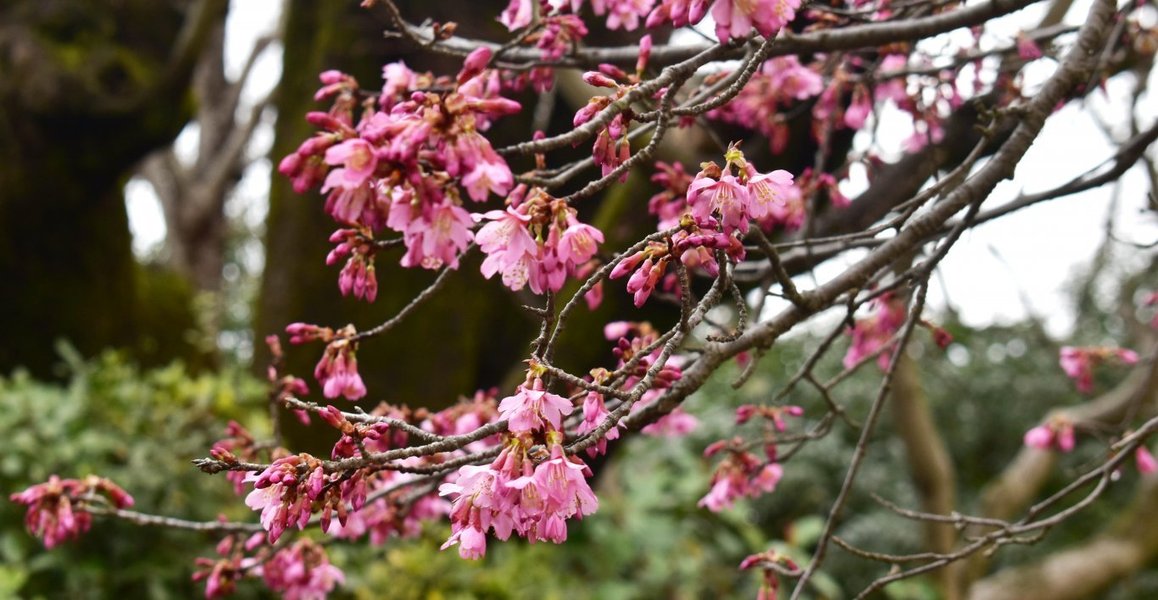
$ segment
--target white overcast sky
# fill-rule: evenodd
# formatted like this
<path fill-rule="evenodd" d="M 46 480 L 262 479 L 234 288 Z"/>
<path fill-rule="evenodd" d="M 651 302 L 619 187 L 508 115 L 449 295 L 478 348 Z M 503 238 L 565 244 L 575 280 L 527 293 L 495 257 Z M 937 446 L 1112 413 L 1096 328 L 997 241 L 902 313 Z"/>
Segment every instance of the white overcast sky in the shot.
<path fill-rule="evenodd" d="M 967 324 L 978 326 L 1019 321 L 1031 313 L 1044 319 L 1051 334 L 1064 339 L 1074 319 L 1065 289 L 1079 268 L 1088 263 L 1105 238 L 1104 226 L 1111 207 L 1112 185 L 1037 205 L 967 232 L 941 265 L 941 275 L 930 290 L 930 305 L 936 309 L 952 303 Z M 1111 155 L 1114 148 L 1087 112 L 1091 107 L 1107 121 L 1121 123 L 1127 114 L 1126 98 L 1133 83 L 1124 77 L 1110 83 L 1105 93 L 1092 93 L 1082 106 L 1069 105 L 1051 119 L 1017 169 L 1015 180 L 1001 183 L 984 206 L 994 207 L 1016 196 L 1020 191 L 1031 192 L 1052 188 L 1092 168 Z M 233 0 L 227 28 L 227 61 L 232 74 L 237 74 L 256 38 L 274 29 L 280 14 L 280 0 Z M 1141 166 L 1135 166 L 1122 178 L 1114 221 L 1117 238 L 1149 244 L 1158 239 L 1158 219 L 1144 209 L 1148 185 Z M 149 184 L 134 179 L 127 187 L 127 200 L 135 250 L 143 256 L 164 240 L 165 228 L 159 205 Z M 271 161 L 259 160 L 250 168 L 229 207 L 230 214 L 256 225 L 265 217 Z M 267 50 L 246 93 L 250 101 L 264 96 L 280 78 L 280 46 Z M 986 43 L 1008 43 L 1024 24 L 1038 22 L 1045 3 L 1001 20 L 995 36 Z M 1158 104 L 1152 91 L 1139 102 L 1139 127 L 1149 126 L 1158 116 Z M 268 125 L 258 135 L 251 148 L 254 156 L 264 155 L 273 133 Z M 1045 59 L 1032 67 L 1030 82 L 1044 80 L 1053 71 L 1053 63 Z M 1090 2 L 1078 0 L 1067 21 L 1080 23 Z M 178 148 L 189 154 L 195 148 L 195 129 L 184 133 Z M 886 151 L 897 148 L 907 132 L 882 141 Z M 842 268 L 835 262 L 819 270 L 821 280 Z M 886 130 L 897 120 L 886 114 L 881 117 Z M 858 181 L 846 182 L 846 192 L 858 192 Z M 1152 76 L 1148 89 L 1157 90 L 1158 78 Z M 1134 249 L 1133 256 L 1140 259 L 1141 251 Z M 1156 18 L 1152 6 L 1148 19 Z"/>

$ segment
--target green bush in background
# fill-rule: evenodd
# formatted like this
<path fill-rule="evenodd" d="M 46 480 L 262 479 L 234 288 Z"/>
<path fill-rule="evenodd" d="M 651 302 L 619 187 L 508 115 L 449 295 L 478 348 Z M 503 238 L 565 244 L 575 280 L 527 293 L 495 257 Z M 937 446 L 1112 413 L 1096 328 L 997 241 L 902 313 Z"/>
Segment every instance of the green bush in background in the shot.
<path fill-rule="evenodd" d="M 261 383 L 239 371 L 192 377 L 180 364 L 143 372 L 112 352 L 86 363 L 66 349 L 63 353 L 70 376 L 66 386 L 40 383 L 19 372 L 0 383 L 0 439 L 4 439 L 0 460 L 0 563 L 0 598 L 189 598 L 204 595 L 190 580 L 193 557 L 210 553 L 216 540 L 205 534 L 145 527 L 95 517 L 90 533 L 48 552 L 23 529 L 24 507 L 8 502 L 8 495 L 56 474 L 69 479 L 96 473 L 111 479 L 133 495 L 139 510 L 198 520 L 212 520 L 219 514 L 249 518 L 224 478 L 203 475 L 190 464 L 190 459 L 205 455 L 230 419 L 254 420 L 265 396 Z"/>

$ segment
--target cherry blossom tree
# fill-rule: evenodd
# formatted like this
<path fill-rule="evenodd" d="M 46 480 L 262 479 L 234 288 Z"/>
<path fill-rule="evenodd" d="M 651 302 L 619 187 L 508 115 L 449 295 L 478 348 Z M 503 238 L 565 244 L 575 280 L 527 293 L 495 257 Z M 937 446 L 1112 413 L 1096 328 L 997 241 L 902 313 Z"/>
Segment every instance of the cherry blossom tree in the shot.
<path fill-rule="evenodd" d="M 824 530 L 804 562 L 768 548 L 736 566 L 759 574 L 761 598 L 804 596 L 831 552 L 844 552 L 879 565 L 880 576 L 857 594 L 865 598 L 895 581 L 933 573 L 943 597 L 1079 597 L 1104 587 L 1158 554 L 1153 479 L 1140 483 L 1135 534 L 1103 539 L 1015 570 L 987 574 L 987 556 L 1007 545 L 1031 544 L 1087 507 L 1131 466 L 1145 477 L 1158 468 L 1147 446 L 1158 426 L 1158 363 L 1152 330 L 1130 348 L 1111 345 L 1063 348 L 1056 377 L 1070 376 L 1079 392 L 1095 393 L 1095 371 L 1129 366 L 1131 374 L 1087 404 L 1058 410 L 1027 426 L 1023 449 L 996 478 L 982 514 L 964 514 L 954 505 L 952 462 L 922 397 L 906 347 L 919 335 L 945 348 L 952 338 L 926 311 L 927 292 L 940 263 L 969 229 L 1027 207 L 1114 182 L 1145 156 L 1158 131 L 1130 114 L 1127 135 L 1101 166 L 1047 190 L 994 206 L 986 200 L 1014 170 L 1054 113 L 1130 70 L 1144 83 L 1158 41 L 1153 6 L 1094 0 L 1077 27 L 1064 24 L 1068 3 L 1055 3 L 1041 24 L 1004 41 L 989 31 L 995 21 L 1036 3 L 1032 1 L 803 3 L 798 0 L 513 0 L 495 18 L 508 33 L 501 39 L 462 38 L 454 23 L 424 22 L 387 0 L 366 0 L 365 8 L 389 16 L 392 36 L 455 60 L 456 72 L 424 72 L 398 61 L 382 66 L 382 81 L 366 82 L 334 69 L 318 73 L 317 110 L 303 116 L 317 131 L 277 165 L 299 193 L 319 189 L 334 228 L 325 262 L 335 268 L 336 292 L 372 304 L 396 268 L 431 271 L 433 281 L 398 312 L 379 324 L 286 323 L 289 344 L 311 348 L 319 357 L 311 379 L 285 371 L 279 335 L 268 337 L 272 439 L 258 439 L 239 422 L 195 465 L 228 479 L 256 515 L 252 521 L 193 522 L 131 510 L 132 498 L 107 478 L 53 479 L 11 496 L 28 507 L 27 527 L 50 547 L 84 533 L 93 517 L 217 532 L 216 557 L 195 559 L 207 598 L 224 596 L 249 577 L 290 598 L 323 598 L 345 579 L 325 549 L 336 542 L 381 544 L 416 535 L 425 521 L 450 523 L 443 549 L 474 560 L 511 538 L 565 544 L 570 524 L 600 510 L 592 465 L 629 435 L 678 436 L 696 427 L 696 415 L 682 405 L 725 365 L 740 365 L 734 387 L 744 386 L 769 350 L 791 330 L 826 327 L 822 342 L 764 402 L 739 407 L 734 434 L 703 449 L 717 469 L 697 505 L 708 511 L 728 511 L 739 499 L 774 493 L 799 449 L 845 427 L 858 438 L 831 506 L 819 507 Z M 509 389 L 464 390 L 460 403 L 438 411 L 385 403 L 365 412 L 349 402 L 390 393 L 366 386 L 358 351 L 387 337 L 452 278 L 493 279 L 517 295 L 540 326 Z M 894 556 L 852 545 L 838 535 L 851 495 L 866 493 L 857 479 L 873 454 L 882 413 L 892 403 L 922 505 L 889 507 L 927 530 L 925 552 Z M 629 310 L 602 324 L 607 359 L 579 370 L 562 367 L 570 350 L 562 332 L 613 294 L 628 296 L 635 309 L 659 307 L 654 323 Z M 496 145 L 490 134 L 577 75 L 590 93 L 562 132 L 532 127 L 517 144 Z M 632 173 L 647 173 L 655 187 L 639 237 L 619 246 L 589 216 Z M 283 411 L 339 437 L 326 458 L 290 447 L 277 425 Z M 1104 447 L 1098 464 L 1075 465 L 1069 486 L 1043 494 L 1043 476 L 1080 443 Z M 876 371 L 880 385 L 863 418 L 851 418 L 841 385 L 857 371 Z M 881 115 L 887 110 L 905 117 L 904 155 L 889 163 L 880 155 Z M 585 43 L 595 27 L 630 31 L 637 43 L 610 47 Z M 799 277 L 838 257 L 849 265 L 831 278 Z M 870 172 L 867 189 L 847 198 L 853 167 Z M 798 389 L 812 389 L 823 402 L 800 406 L 791 401 Z M 1026 68 L 1046 61 L 1051 70 L 1043 82 L 1031 82 Z M 692 141 L 713 148 L 698 166 L 686 150 Z M 821 372 L 822 357 L 844 353 L 840 371 Z M 581 160 L 559 161 L 561 150 L 590 148 Z M 437 340 L 415 341 L 416 350 L 437 348 Z M 1154 311 L 1152 293 L 1136 311 Z"/>

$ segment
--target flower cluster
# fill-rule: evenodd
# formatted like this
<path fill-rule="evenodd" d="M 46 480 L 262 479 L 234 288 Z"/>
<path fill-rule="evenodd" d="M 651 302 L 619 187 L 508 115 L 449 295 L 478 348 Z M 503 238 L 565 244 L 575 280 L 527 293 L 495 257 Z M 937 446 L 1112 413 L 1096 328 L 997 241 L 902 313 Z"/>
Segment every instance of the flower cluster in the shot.
<path fill-rule="evenodd" d="M 205 597 L 210 600 L 228 596 L 235 592 L 237 582 L 253 571 L 261 562 L 258 557 L 245 555 L 265 543 L 265 534 L 260 532 L 251 536 L 242 543 L 232 534 L 225 537 L 217 544 L 215 550 L 220 558 L 215 559 L 203 557 L 196 558 L 194 563 L 197 568 L 192 577 L 194 582 L 205 581 Z"/>
<path fill-rule="evenodd" d="M 440 486 L 440 495 L 454 496 L 450 514 L 453 532 L 442 548 L 458 544 L 462 558 L 478 558 L 485 554 L 487 534 L 491 532 L 501 540 L 508 539 L 513 532 L 533 542 L 540 541 L 563 542 L 567 537 L 566 520 L 591 514 L 598 508 L 598 501 L 585 479 L 592 474 L 580 458 L 566 454 L 563 448 L 563 419 L 574 410 L 569 400 L 547 391 L 540 377 L 543 371 L 541 366 L 532 363 L 526 382 L 518 388 L 515 394 L 502 400 L 499 405 L 500 417 L 506 420 L 508 431 L 504 436 L 503 449 L 495 460 L 487 466 L 468 465 L 460 468 L 454 480 Z"/>
<path fill-rule="evenodd" d="M 652 196 L 648 203 L 648 212 L 658 218 L 658 230 L 662 231 L 679 225 L 681 216 L 687 211 L 687 192 L 693 180 L 693 176 L 687 173 L 682 164 L 657 161 L 655 165 L 656 171 L 651 177 L 651 181 L 661 187 L 661 191 Z"/>
<path fill-rule="evenodd" d="M 132 506 L 134 502 L 130 495 L 110 480 L 91 475 L 82 480 L 60 478 L 53 474 L 47 482 L 34 485 L 21 492 L 10 495 L 10 500 L 28 506 L 25 518 L 26 529 L 34 536 L 41 538 L 46 548 L 50 549 L 71 538 L 76 538 L 91 527 L 91 514 L 85 510 L 83 503 L 99 497 L 103 498 L 114 507 L 120 509 Z"/>
<path fill-rule="evenodd" d="M 485 212 L 479 219 L 488 221 L 478 231 L 476 238 L 480 248 L 486 256 L 481 266 L 482 274 L 489 279 L 500 272 L 505 286 L 516 291 L 528 286 L 535 294 L 560 290 L 568 276 L 574 276 L 596 253 L 598 244 L 604 242 L 603 234 L 597 229 L 578 220 L 576 210 L 563 201 L 552 197 L 540 188 L 520 185 L 510 194 L 506 210 Z"/>
<path fill-rule="evenodd" d="M 324 396 L 331 399 L 342 396 L 349 400 L 356 400 L 366 395 L 366 388 L 357 368 L 356 349 L 357 351 L 356 331 L 351 324 L 335 332 L 332 328 L 297 322 L 286 327 L 292 344 L 300 344 L 315 341 L 321 341 L 327 344 L 322 357 L 315 367 L 314 376 L 322 386 Z"/>
<path fill-rule="evenodd" d="M 1060 349 L 1059 356 L 1059 363 L 1066 375 L 1074 381 L 1079 392 L 1086 393 L 1092 392 L 1094 386 L 1093 379 L 1094 366 L 1107 360 L 1113 359 L 1128 365 L 1136 364 L 1139 359 L 1138 354 L 1132 350 L 1120 348 L 1096 347 L 1075 347 L 1065 346 Z"/>
<path fill-rule="evenodd" d="M 247 496 L 244 503 L 252 509 L 261 511 L 260 522 L 268 534 L 270 543 L 276 542 L 289 526 L 296 526 L 299 530 L 304 529 L 312 514 L 313 501 L 320 498 L 328 478 L 320 462 L 308 454 L 303 453 L 277 459 L 261 473 L 248 475 L 245 481 L 254 483 L 254 488 Z"/>
<path fill-rule="evenodd" d="M 584 73 L 583 78 L 586 83 L 595 87 L 609 88 L 615 91 L 608 95 L 592 97 L 573 117 L 573 125 L 580 126 L 594 118 L 598 113 L 625 96 L 640 84 L 644 72 L 650 59 L 652 40 L 651 35 L 644 35 L 639 42 L 639 54 L 634 74 L 629 74 L 612 64 L 600 64 L 597 70 Z M 630 158 L 630 142 L 627 135 L 631 123 L 635 117 L 633 110 L 628 107 L 622 109 L 597 133 L 593 148 L 593 159 L 601 168 L 602 177 L 606 177 Z M 624 172 L 618 179 L 621 183 L 626 181 L 628 173 Z"/>
<path fill-rule="evenodd" d="M 698 24 L 707 14 L 710 6 L 711 14 L 716 25 L 716 33 L 721 42 L 727 42 L 731 39 L 747 37 L 754 29 L 767 38 L 771 38 L 783 27 L 795 19 L 796 11 L 801 5 L 801 0 L 662 0 L 645 22 L 649 28 L 658 26 L 666 21 L 677 27 Z"/>
<path fill-rule="evenodd" d="M 333 265 L 345 259 L 346 261 L 339 275 L 339 289 L 344 296 L 352 293 L 355 298 L 363 299 L 368 302 L 372 302 L 377 298 L 378 285 L 375 272 L 374 259 L 378 249 L 369 230 L 365 227 L 337 229 L 330 237 L 330 242 L 336 245 L 326 257 L 326 265 Z"/>
<path fill-rule="evenodd" d="M 344 573 L 330 562 L 324 548 L 308 539 L 299 539 L 289 546 L 278 551 L 262 564 L 260 568 L 261 575 L 267 587 L 272 591 L 281 593 L 285 600 L 313 600 L 324 599 L 335 586 L 344 582 Z"/>
<path fill-rule="evenodd" d="M 786 430 L 787 426 L 784 416 L 798 417 L 803 415 L 803 407 L 792 405 L 781 407 L 744 404 L 736 408 L 736 424 L 741 425 L 746 423 L 756 416 L 759 416 L 771 423 L 777 431 L 782 432 Z"/>
<path fill-rule="evenodd" d="M 533 45 L 540 50 L 542 61 L 552 62 L 560 60 L 588 35 L 588 30 L 583 20 L 576 15 L 552 13 L 545 16 L 541 19 L 539 27 L 526 34 L 525 43 Z M 549 67 L 537 66 L 525 71 L 505 71 L 503 83 L 513 90 L 520 91 L 530 85 L 536 92 L 544 93 L 554 85 L 554 70 Z M 514 0 L 511 6 L 515 6 L 520 0 Z"/>
<path fill-rule="evenodd" d="M 617 345 L 611 350 L 617 360 L 616 372 L 623 374 L 622 390 L 632 390 L 648 372 L 654 369 L 662 354 L 663 349 L 658 343 L 660 335 L 649 322 L 616 321 L 604 326 L 604 337 Z M 632 413 L 643 410 L 659 397 L 663 390 L 670 388 L 682 375 L 683 357 L 670 355 L 655 372 L 651 385 L 631 408 Z M 695 417 L 687 413 L 681 407 L 677 407 L 640 430 L 647 435 L 671 437 L 685 435 L 699 425 Z M 614 439 L 609 431 L 607 439 Z M 600 377 L 596 375 L 595 380 L 599 381 Z"/>
<path fill-rule="evenodd" d="M 803 66 L 795 55 L 768 59 L 749 80 L 732 101 L 708 113 L 707 117 L 741 126 L 754 129 L 768 138 L 773 154 L 782 154 L 787 150 L 789 131 L 787 115 L 792 107 L 817 96 L 824 90 L 823 80 L 815 65 Z"/>
<path fill-rule="evenodd" d="M 1045 423 L 1028 430 L 1024 436 L 1024 444 L 1028 447 L 1044 450 L 1055 448 L 1063 452 L 1071 452 L 1075 446 L 1074 422 L 1064 415 L 1058 415 L 1051 418 Z"/>
<path fill-rule="evenodd" d="M 459 256 L 472 241 L 470 213 L 463 208 L 463 194 L 476 202 L 484 201 L 492 194 L 505 195 L 513 186 L 513 174 L 482 133 L 495 118 L 520 111 L 519 103 L 498 96 L 501 83 L 497 72 L 486 70 L 492 54 L 484 47 L 467 57 L 462 70 L 454 80 L 414 72 L 397 62 L 384 68 L 385 85 L 377 100 L 366 100 L 353 77 L 334 71 L 323 73 L 317 100 L 333 98 L 333 108 L 327 113 L 309 113 L 308 120 L 323 130 L 279 163 L 279 170 L 294 181 L 295 190 L 304 191 L 322 182 L 321 191 L 327 194 L 325 210 L 342 226 L 330 240 L 338 245 L 328 258 L 330 265 L 347 258 L 339 283 L 342 291 L 372 301 L 378 288 L 374 275 L 375 235 L 387 228 L 400 233 L 407 250 L 401 261 L 402 266 L 435 269 L 446 265 L 456 269 Z M 355 122 L 355 108 L 362 106 L 361 118 Z"/>
<path fill-rule="evenodd" d="M 729 440 L 721 440 L 710 445 L 704 450 L 704 457 L 710 457 L 721 452 L 727 452 L 726 456 L 718 465 L 711 480 L 711 489 L 698 503 L 700 507 L 705 507 L 714 512 L 718 512 L 732 506 L 737 499 L 743 497 L 753 497 L 772 492 L 783 475 L 783 468 L 771 458 L 767 461 L 762 461 L 755 455 L 745 449 L 746 445 L 740 437 Z"/>
<path fill-rule="evenodd" d="M 258 454 L 255 440 L 251 433 L 243 426 L 232 419 L 227 426 L 225 433 L 226 437 L 214 443 L 210 451 L 210 455 L 217 460 L 228 463 L 236 463 L 242 461 L 251 461 L 256 459 Z M 242 471 L 228 471 L 226 477 L 232 483 L 236 494 L 241 495 L 244 491 L 246 474 Z"/>
<path fill-rule="evenodd" d="M 857 320 L 848 331 L 853 341 L 843 360 L 844 368 L 851 368 L 867 357 L 879 352 L 877 363 L 881 370 L 888 369 L 891 358 L 891 350 L 894 346 L 893 337 L 903 324 L 907 315 L 903 301 L 900 297 L 890 294 L 885 294 L 873 301 L 876 310 L 870 316 Z"/>
<path fill-rule="evenodd" d="M 743 260 L 745 253 L 740 237 L 748 231 L 751 220 L 763 224 L 790 223 L 799 194 L 793 185 L 793 176 L 783 169 L 761 174 L 744 159 L 743 153 L 733 145 L 725 155 L 726 162 L 723 168 L 713 162 L 705 163 L 702 170 L 689 181 L 682 169 L 665 165 L 657 180 L 667 188 L 649 201 L 651 210 L 669 223 L 677 210 L 683 210 L 678 219 L 679 231 L 661 241 L 650 242 L 644 249 L 622 258 L 609 275 L 617 279 L 632 272 L 627 284 L 627 291 L 633 294 L 636 306 L 642 306 L 663 278 L 669 265 L 676 260 L 688 269 L 701 269 L 711 276 L 719 274 L 718 253 L 733 261 Z M 676 192 L 685 188 L 683 203 L 677 201 Z M 664 287 L 677 290 L 673 280 Z"/>

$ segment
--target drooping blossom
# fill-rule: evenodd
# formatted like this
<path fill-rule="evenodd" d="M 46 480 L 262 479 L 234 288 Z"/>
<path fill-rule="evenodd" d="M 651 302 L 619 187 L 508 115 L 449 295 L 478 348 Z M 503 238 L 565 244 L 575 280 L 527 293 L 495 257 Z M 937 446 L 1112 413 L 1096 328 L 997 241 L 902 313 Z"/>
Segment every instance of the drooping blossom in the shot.
<path fill-rule="evenodd" d="M 707 113 L 708 117 L 755 130 L 767 137 L 773 153 L 778 155 L 787 151 L 788 135 L 787 116 L 793 107 L 822 93 L 824 84 L 816 63 L 802 65 L 796 56 L 784 56 L 767 60 L 749 80 L 732 101 Z"/>
<path fill-rule="evenodd" d="M 366 395 L 366 389 L 363 381 L 358 371 L 355 350 L 356 343 L 344 338 L 333 341 L 329 344 L 315 368 L 315 377 L 322 386 L 324 397 L 332 399 L 341 396 L 349 400 L 356 400 Z"/>
<path fill-rule="evenodd" d="M 522 288 L 530 278 L 531 265 L 538 252 L 538 248 L 528 229 L 530 217 L 508 207 L 505 211 L 491 211 L 483 214 L 482 218 L 490 220 L 476 233 L 476 240 L 486 257 L 481 265 L 482 274 L 489 279 L 497 273 L 502 273 L 503 282 L 509 288 L 516 291 Z"/>
<path fill-rule="evenodd" d="M 445 266 L 456 270 L 459 257 L 473 239 L 469 228 L 474 224 L 470 214 L 460 206 L 452 202 L 445 201 L 437 203 L 425 203 L 412 214 L 402 230 L 407 250 L 399 264 L 405 267 L 413 267 L 418 266 L 429 269 L 436 269 Z M 413 211 L 414 207 L 399 207 L 400 209 Z M 392 210 L 392 216 L 397 213 Z"/>
<path fill-rule="evenodd" d="M 281 593 L 286 600 L 324 600 L 335 587 L 345 581 L 343 572 L 331 563 L 323 547 L 308 539 L 299 539 L 289 546 L 274 553 L 272 557 L 260 566 L 261 575 L 267 587 L 272 591 Z"/>
<path fill-rule="evenodd" d="M 736 423 L 740 425 L 746 423 L 754 417 L 759 416 L 771 423 L 778 432 L 786 431 L 787 424 L 783 417 L 787 416 L 798 417 L 804 414 L 803 407 L 791 405 L 781 407 L 777 406 L 769 406 L 745 404 L 736 409 Z"/>
<path fill-rule="evenodd" d="M 1146 446 L 1140 444 L 1135 451 L 1135 459 L 1137 470 L 1144 475 L 1151 475 L 1158 472 L 1158 461 Z"/>
<path fill-rule="evenodd" d="M 716 33 L 721 42 L 727 43 L 730 39 L 747 37 L 754 28 L 765 37 L 771 39 L 783 27 L 795 19 L 795 10 L 801 6 L 801 0 L 716 0 L 711 10 L 712 16 L 716 23 Z"/>
<path fill-rule="evenodd" d="M 268 533 L 270 543 L 276 542 L 288 527 L 293 526 L 303 530 L 311 516 L 313 501 L 319 498 L 328 479 L 319 461 L 310 455 L 303 453 L 277 459 L 261 473 L 251 473 L 245 480 L 254 484 L 254 488 L 245 499 L 246 505 L 254 510 L 261 511 L 260 522 Z"/>
<path fill-rule="evenodd" d="M 711 490 L 698 502 L 698 506 L 704 507 L 714 512 L 718 512 L 732 506 L 737 499 L 744 497 L 752 497 L 772 492 L 783 475 L 783 468 L 776 462 L 763 462 L 753 454 L 743 449 L 743 442 L 739 438 L 711 444 L 704 452 L 705 457 L 710 457 L 720 452 L 728 453 L 717 467 L 711 481 Z"/>
<path fill-rule="evenodd" d="M 332 265 L 346 259 L 339 277 L 339 289 L 344 296 L 352 294 L 356 297 L 372 303 L 376 298 L 378 287 L 375 271 L 374 260 L 377 249 L 371 233 L 365 228 L 344 228 L 335 231 L 330 238 L 330 242 L 336 245 L 327 256 L 326 265 Z"/>
<path fill-rule="evenodd" d="M 493 533 L 499 540 L 506 540 L 513 531 L 531 541 L 549 541 L 560 543 L 566 539 L 566 523 L 568 519 L 589 515 L 597 509 L 598 502 L 586 481 L 591 472 L 577 457 L 565 455 L 560 444 L 561 434 L 549 434 L 550 458 L 536 465 L 527 453 L 528 447 L 517 438 L 511 438 L 495 461 L 487 466 L 468 465 L 460 468 L 454 481 L 442 484 L 440 494 L 454 496 L 451 511 L 452 534 L 442 548 L 458 545 L 461 557 L 476 560 L 485 554 L 488 534 Z"/>
<path fill-rule="evenodd" d="M 769 39 L 795 18 L 795 10 L 800 7 L 800 0 L 714 0 L 710 10 L 716 25 L 717 38 L 726 43 L 729 39 L 746 37 L 754 29 Z M 650 29 L 668 21 L 676 27 L 698 24 L 708 12 L 710 0 L 660 0 L 659 4 L 648 17 L 646 24 Z"/>
<path fill-rule="evenodd" d="M 220 461 L 228 463 L 256 460 L 258 453 L 255 440 L 251 433 L 243 426 L 232 419 L 228 424 L 225 433 L 226 437 L 214 443 L 210 451 L 211 456 Z M 226 478 L 233 486 L 235 494 L 240 495 L 244 492 L 246 472 L 230 470 L 226 474 Z"/>
<path fill-rule="evenodd" d="M 1115 359 L 1123 364 L 1132 365 L 1138 363 L 1139 355 L 1131 349 L 1103 347 L 1077 347 L 1065 346 L 1060 349 L 1059 356 L 1059 363 L 1066 375 L 1073 379 L 1079 392 L 1088 393 L 1093 390 L 1093 373 L 1096 365 L 1109 359 Z"/>
<path fill-rule="evenodd" d="M 678 406 L 653 422 L 640 429 L 640 433 L 655 437 L 683 437 L 695 430 L 699 425 L 699 419 L 682 408 Z M 642 399 L 641 406 L 646 406 L 647 400 Z"/>
<path fill-rule="evenodd" d="M 481 273 L 488 279 L 501 272 L 504 285 L 516 292 L 527 285 L 536 294 L 561 290 L 566 278 L 576 276 L 595 255 L 604 238 L 599 230 L 578 220 L 577 211 L 561 200 L 553 198 L 541 189 L 519 186 L 508 201 L 512 204 L 503 211 L 490 211 L 476 218 L 488 220 L 477 232 L 476 239 L 486 257 L 481 266 Z"/>
<path fill-rule="evenodd" d="M 472 218 L 462 206 L 465 198 L 481 203 L 493 195 L 507 195 L 513 184 L 513 173 L 482 134 L 494 119 L 520 111 L 520 104 L 502 97 L 499 74 L 488 68 L 491 50 L 482 47 L 467 56 L 457 78 L 436 77 L 428 73 L 417 73 L 397 62 L 383 68 L 384 85 L 378 103 L 365 102 L 355 79 L 336 72 L 325 75 L 318 99 L 333 99 L 331 111 L 309 113 L 308 121 L 323 130 L 281 162 L 279 169 L 294 180 L 295 188 L 301 192 L 322 182 L 326 211 L 346 230 L 330 260 L 348 259 L 338 281 L 342 292 L 371 300 L 378 292 L 373 263 L 375 237 L 386 227 L 400 233 L 407 249 L 400 261 L 403 266 L 430 269 L 457 268 L 459 257 L 472 241 Z M 358 231 L 356 239 L 347 232 Z"/>
<path fill-rule="evenodd" d="M 110 480 L 91 475 L 82 480 L 72 479 L 63 479 L 53 474 L 47 482 L 33 485 L 21 492 L 10 494 L 10 500 L 27 506 L 24 522 L 29 533 L 42 540 L 46 548 L 50 549 L 70 539 L 75 539 L 91 527 L 92 515 L 85 510 L 83 503 L 93 496 L 98 495 L 114 507 L 120 509 L 132 506 L 134 502 L 130 495 Z"/>
<path fill-rule="evenodd" d="M 1043 450 L 1047 450 L 1055 448 L 1063 452 L 1071 452 L 1075 446 L 1075 440 L 1074 423 L 1066 416 L 1053 416 L 1046 423 L 1036 426 L 1025 433 L 1023 441 L 1026 446 Z"/>
<path fill-rule="evenodd" d="M 341 167 L 331 170 L 327 177 L 324 188 L 332 188 L 339 187 L 350 190 L 359 188 L 365 185 L 374 172 L 377 163 L 377 159 L 373 146 L 363 138 L 351 138 L 328 148 L 325 153 L 324 159 L 327 164 Z"/>
<path fill-rule="evenodd" d="M 531 22 L 534 15 L 535 5 L 539 0 L 510 0 L 507 7 L 501 14 L 498 20 L 511 31 L 527 27 Z"/>
<path fill-rule="evenodd" d="M 651 180 L 663 189 L 648 200 L 648 211 L 658 218 L 658 230 L 668 229 L 679 224 L 681 215 L 685 212 L 687 207 L 686 198 L 688 188 L 692 181 L 692 176 L 686 172 L 682 164 L 657 161 L 655 165 L 656 173 L 651 176 Z"/>
<path fill-rule="evenodd" d="M 205 582 L 205 598 L 209 600 L 226 597 L 236 592 L 236 584 L 260 564 L 260 560 L 255 556 L 244 555 L 265 541 L 264 533 L 258 532 L 243 543 L 238 542 L 236 534 L 227 535 L 216 545 L 215 550 L 220 558 L 197 557 L 194 563 L 197 569 L 191 577 L 194 582 Z"/>
<path fill-rule="evenodd" d="M 576 433 L 580 435 L 588 434 L 600 426 L 606 420 L 610 413 L 605 404 L 603 395 L 595 391 L 589 391 L 585 398 L 582 409 L 583 420 L 577 428 Z M 617 426 L 609 429 L 594 445 L 587 448 L 588 455 L 592 457 L 606 453 L 607 441 L 619 439 L 619 427 Z M 605 375 L 607 370 L 601 370 Z M 601 380 L 597 376 L 596 381 Z"/>
<path fill-rule="evenodd" d="M 873 301 L 875 311 L 867 317 L 857 320 L 849 330 L 852 342 L 843 360 L 844 368 L 851 368 L 868 356 L 880 352 L 877 362 L 882 371 L 888 369 L 893 345 L 892 338 L 904 323 L 906 312 L 903 301 L 897 296 L 887 294 Z"/>
<path fill-rule="evenodd" d="M 641 19 L 646 18 L 653 8 L 655 0 L 590 0 L 594 13 L 598 16 L 607 15 L 606 26 L 612 30 L 622 28 L 628 31 L 633 31 L 639 27 Z"/>
<path fill-rule="evenodd" d="M 517 387 L 515 394 L 503 399 L 498 406 L 500 418 L 508 421 L 508 429 L 512 434 L 528 433 L 540 431 L 562 431 L 562 418 L 570 414 L 573 408 L 569 400 L 546 391 L 542 381 L 539 377 L 533 376 L 528 382 Z"/>

